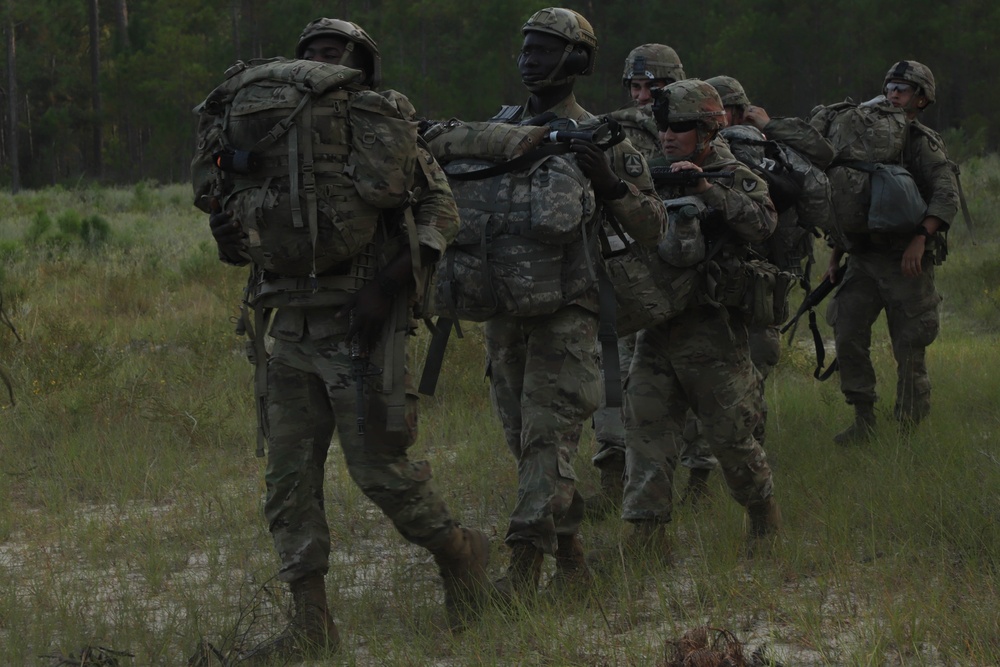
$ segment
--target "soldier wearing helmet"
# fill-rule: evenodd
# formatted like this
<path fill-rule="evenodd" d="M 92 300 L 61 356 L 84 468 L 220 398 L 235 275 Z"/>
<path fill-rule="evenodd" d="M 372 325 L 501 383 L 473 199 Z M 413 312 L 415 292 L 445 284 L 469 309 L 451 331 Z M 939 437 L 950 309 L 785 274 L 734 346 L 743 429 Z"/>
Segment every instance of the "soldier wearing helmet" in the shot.
<path fill-rule="evenodd" d="M 350 349 L 355 347 L 387 360 L 396 355 L 396 369 L 405 364 L 406 306 L 415 290 L 414 261 L 409 243 L 393 255 L 394 247 L 377 239 L 364 249 L 380 259 L 378 272 L 357 289 L 344 289 L 354 258 L 312 278 L 317 301 L 306 295 L 277 302 L 268 334 L 275 340 L 266 361 L 267 466 L 264 474 L 267 488 L 264 512 L 280 562 L 277 578 L 290 586 L 295 613 L 284 632 L 242 657 L 287 662 L 290 658 L 313 657 L 336 650 L 340 639 L 328 602 L 325 579 L 332 542 L 323 501 L 324 467 L 335 430 L 351 476 L 365 495 L 378 505 L 405 539 L 430 551 L 442 576 L 449 622 L 456 629 L 475 618 L 491 589 L 486 570 L 490 543 L 485 533 L 459 525 L 433 487 L 429 462 L 409 460 L 406 451 L 416 438 L 416 404 L 404 369 L 377 390 L 349 381 L 356 371 Z M 432 266 L 459 229 L 458 210 L 444 171 L 420 142 L 412 153 L 405 147 L 384 149 L 399 151 L 400 155 L 378 154 L 410 165 L 415 200 L 410 208 L 413 232 L 422 266 Z M 295 49 L 296 58 L 362 69 L 368 88 L 380 84 L 380 58 L 376 44 L 357 24 L 320 17 L 305 27 Z M 242 228 L 229 212 L 215 211 L 209 221 L 223 262 L 240 265 L 247 264 Z M 347 119 L 313 101 L 312 125 L 314 137 L 344 136 Z M 375 239 L 405 238 L 402 209 L 384 209 L 377 217 Z M 330 163 L 329 154 L 344 155 L 359 148 L 332 142 L 311 153 L 315 171 L 342 170 L 344 162 Z M 409 128 L 413 109 L 405 97 L 393 90 L 379 94 L 400 113 L 384 120 Z M 285 158 L 285 175 L 274 165 L 261 188 L 269 197 L 280 190 L 300 163 Z M 358 428 L 358 388 L 366 397 L 363 409 L 375 416 L 366 430 Z M 257 268 L 252 277 L 264 287 L 283 278 Z M 347 89 L 348 99 L 376 93 Z M 310 135 L 300 131 L 297 142 L 310 142 Z M 340 123 L 332 131 L 319 123 Z M 281 212 L 268 212 L 276 221 Z"/>
<path fill-rule="evenodd" d="M 625 61 L 621 83 L 630 95 L 629 103 L 607 115 L 619 123 L 631 143 L 648 161 L 661 157 L 657 130 L 651 114 L 652 94 L 656 90 L 685 77 L 681 61 L 675 50 L 667 45 L 651 43 L 638 46 L 630 51 Z M 591 461 L 600 472 L 600 490 L 586 499 L 587 516 L 600 518 L 612 513 L 618 514 L 622 497 L 625 462 L 625 435 L 620 408 L 609 408 L 603 403 L 595 413 L 593 422 L 598 450 Z M 624 382 L 630 362 L 635 338 L 634 334 L 619 339 L 618 352 Z"/>
<path fill-rule="evenodd" d="M 622 79 L 623 86 L 629 89 L 630 95 L 638 106 L 650 105 L 653 100 L 651 91 L 685 78 L 683 66 L 679 57 L 674 49 L 666 45 L 653 43 L 638 46 L 629 53 L 626 59 Z"/>
<path fill-rule="evenodd" d="M 930 69 L 921 63 L 912 60 L 897 62 L 889 69 L 884 78 L 883 85 L 883 92 L 890 103 L 894 106 L 904 109 L 909 119 L 914 120 L 921 111 L 934 102 L 936 89 L 933 75 Z"/>
<path fill-rule="evenodd" d="M 295 52 L 295 58 L 327 62 L 354 68 L 366 72 L 365 83 L 375 90 L 381 85 L 381 57 L 376 43 L 361 27 L 350 21 L 322 17 L 314 20 L 305 27 L 299 38 Z"/>
<path fill-rule="evenodd" d="M 697 298 L 694 305 L 672 320 L 638 332 L 625 395 L 627 470 L 621 517 L 635 526 L 631 539 L 659 554 L 671 540 L 666 530 L 673 509 L 673 476 L 680 452 L 689 408 L 702 421 L 705 440 L 722 468 L 731 496 L 749 512 L 751 545 L 777 531 L 780 519 L 766 454 L 752 434 L 759 414 L 756 372 L 750 358 L 747 328 L 740 310 Z M 713 213 L 699 223 L 708 248 L 723 244 L 718 256 L 739 257 L 746 255 L 749 244 L 764 241 L 775 228 L 776 216 L 764 181 L 743 164 L 714 149 L 713 140 L 726 123 L 722 100 L 712 85 L 693 78 L 669 84 L 657 96 L 652 108 L 666 159 L 672 171 L 732 170 L 733 186 L 701 179 L 690 186 L 672 186 L 658 189 L 664 200 L 690 195 L 700 198 Z M 638 552 L 649 557 L 649 549 Z"/>
<path fill-rule="evenodd" d="M 506 574 L 496 584 L 502 599 L 527 601 L 537 593 L 544 554 L 555 556 L 556 572 L 551 584 L 555 591 L 590 583 L 579 532 L 585 504 L 575 486 L 572 466 L 583 424 L 597 408 L 600 394 L 600 375 L 596 360 L 599 303 L 595 281 L 588 272 L 581 280 L 588 288 L 552 314 L 533 318 L 499 316 L 484 325 L 491 385 L 509 449 L 518 461 L 518 492 L 505 540 L 512 550 Z M 545 8 L 532 15 L 522 26 L 523 41 L 516 65 L 530 97 L 524 106 L 505 106 L 493 121 L 517 123 L 544 115 L 579 122 L 595 118 L 578 104 L 573 91 L 575 78 L 592 74 L 598 44 L 593 26 L 577 12 L 563 8 Z M 576 140 L 570 145 L 577 164 L 588 178 L 604 214 L 615 217 L 639 243 L 655 244 L 666 224 L 665 210 L 653 187 L 646 161 L 627 139 L 605 153 L 592 143 Z M 565 244 L 567 276 L 587 271 L 592 262 L 582 240 Z"/>
<path fill-rule="evenodd" d="M 763 243 L 754 244 L 755 251 L 783 270 L 805 278 L 808 286 L 808 268 L 812 260 L 812 229 L 829 215 L 830 202 L 824 187 L 817 185 L 818 191 L 804 189 L 802 171 L 808 171 L 812 177 L 827 182 L 822 170 L 833 157 L 832 146 L 809 124 L 798 118 L 770 118 L 762 108 L 752 106 L 741 83 L 731 76 L 717 76 L 706 80 L 718 93 L 726 112 L 727 127 L 720 131 L 736 158 L 765 178 L 779 217 L 774 234 Z M 760 376 L 759 387 L 762 415 L 753 436 L 763 445 L 766 437 L 767 404 L 765 398 L 765 380 L 782 355 L 778 326 L 749 326 L 749 341 L 751 358 Z M 717 464 L 701 434 L 703 428 L 693 417 L 687 426 L 681 463 L 691 471 L 684 497 L 694 502 L 708 493 L 707 479 Z M 821 163 L 814 171 L 807 156 L 816 156 Z M 805 215 L 800 219 L 800 209 Z"/>
<path fill-rule="evenodd" d="M 875 430 L 876 377 L 869 353 L 872 326 L 881 312 L 885 310 L 897 371 L 893 417 L 906 432 L 929 414 L 931 406 L 931 388 L 926 361 L 926 349 L 936 338 L 940 327 L 939 296 L 934 281 L 935 265 L 942 263 L 946 252 L 946 234 L 959 206 L 957 169 L 948 158 L 941 136 L 917 120 L 921 112 L 936 100 L 936 83 L 929 67 L 911 59 L 893 63 L 882 79 L 883 96 L 863 105 L 888 114 L 900 109 L 905 114 L 901 151 L 892 158 L 912 174 L 927 210 L 912 232 L 886 233 L 846 233 L 836 240 L 825 277 L 836 282 L 840 261 L 846 256 L 846 269 L 840 287 L 828 308 L 828 318 L 833 325 L 842 393 L 854 410 L 854 421 L 833 438 L 838 445 L 867 444 Z M 816 111 L 811 122 L 822 133 L 828 136 L 843 105 L 835 105 Z"/>

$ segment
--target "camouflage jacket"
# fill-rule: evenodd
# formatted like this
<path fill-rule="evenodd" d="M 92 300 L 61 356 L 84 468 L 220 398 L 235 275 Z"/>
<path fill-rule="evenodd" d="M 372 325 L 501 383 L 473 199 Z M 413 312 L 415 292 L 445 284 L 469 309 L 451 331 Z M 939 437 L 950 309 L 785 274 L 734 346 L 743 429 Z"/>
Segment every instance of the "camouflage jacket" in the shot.
<path fill-rule="evenodd" d="M 605 213 L 611 216 L 638 242 L 648 245 L 656 244 L 665 230 L 667 218 L 666 211 L 654 188 L 646 160 L 627 138 L 610 150 L 611 169 L 628 185 L 628 192 L 621 199 L 601 201 Z M 537 112 L 553 111 L 557 116 L 580 121 L 596 118 L 577 103 L 575 95 L 571 94 L 555 106 Z M 596 289 L 590 289 L 572 302 L 594 312 L 598 310 Z M 526 103 L 522 119 L 537 114 L 528 114 Z M 579 252 L 584 254 L 585 250 L 580 243 Z M 588 267 L 582 266 L 582 270 L 590 272 Z M 580 277 L 570 277 L 573 282 Z"/>
<path fill-rule="evenodd" d="M 427 149 L 422 144 L 418 149 L 421 160 L 414 178 L 414 191 L 419 193 L 417 202 L 412 206 L 419 245 L 436 250 L 438 257 L 455 237 L 459 227 L 458 210 L 446 177 L 440 166 Z M 278 309 L 269 332 L 274 338 L 293 341 L 301 341 L 307 330 L 311 338 L 318 339 L 343 333 L 345 326 L 343 320 L 335 319 L 336 308 L 323 307 L 311 308 L 287 307 Z M 405 234 L 405 230 L 390 230 L 390 235 Z"/>
<path fill-rule="evenodd" d="M 918 121 L 914 120 L 909 123 L 907 138 L 902 155 L 902 164 L 913 176 L 928 207 L 926 215 L 936 217 L 942 221 L 941 231 L 947 231 L 959 209 L 959 201 L 956 169 L 947 156 L 945 147 L 940 135 Z"/>
<path fill-rule="evenodd" d="M 777 223 L 777 214 L 768 194 L 766 181 L 733 157 L 728 157 L 713 150 L 700 166 L 706 171 L 729 170 L 734 171 L 734 181 L 732 187 L 716 181 L 704 192 L 697 195 L 716 213 L 710 216 L 702 227 L 709 245 L 713 244 L 730 232 L 726 246 L 742 246 L 763 241 L 773 233 Z M 659 194 L 666 199 L 679 197 L 691 194 L 688 188 L 680 187 L 660 188 Z"/>

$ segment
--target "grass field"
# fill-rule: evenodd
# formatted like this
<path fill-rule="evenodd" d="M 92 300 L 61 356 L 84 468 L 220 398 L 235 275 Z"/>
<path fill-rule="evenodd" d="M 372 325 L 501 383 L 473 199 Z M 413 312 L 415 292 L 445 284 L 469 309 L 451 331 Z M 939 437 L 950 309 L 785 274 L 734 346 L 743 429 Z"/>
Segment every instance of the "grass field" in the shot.
<path fill-rule="evenodd" d="M 184 665 L 203 641 L 225 653 L 254 645 L 283 628 L 289 596 L 273 579 L 278 566 L 261 511 L 263 461 L 254 457 L 251 371 L 232 329 L 245 273 L 218 263 L 204 216 L 190 206 L 187 187 L 143 185 L 125 189 L 59 189 L 0 196 L 0 292 L 21 340 L 0 326 L 0 366 L 9 374 L 17 403 L 11 406 L 0 388 L 0 665 Z M 784 665 L 999 665 L 1000 659 L 1000 281 L 996 211 L 1000 206 L 1000 161 L 994 156 L 966 163 L 964 183 L 977 226 L 974 236 L 956 220 L 949 260 L 938 272 L 944 315 L 941 335 L 928 354 L 934 388 L 933 415 L 907 438 L 896 432 L 890 415 L 894 370 L 883 320 L 877 324 L 873 347 L 882 395 L 877 439 L 866 448 L 834 448 L 830 438 L 851 419 L 835 382 L 812 380 L 813 353 L 803 327 L 772 377 L 767 447 L 786 524 L 782 539 L 770 555 L 743 558 L 744 517 L 716 474 L 711 479 L 714 501 L 696 512 L 682 505 L 673 523 L 677 541 L 673 566 L 611 566 L 600 577 L 589 599 L 571 604 L 543 597 L 538 609 L 513 617 L 491 610 L 479 625 L 455 636 L 444 629 L 443 597 L 431 557 L 404 542 L 351 482 L 339 457 L 330 457 L 326 502 L 335 548 L 330 570 L 331 604 L 345 642 L 333 665 L 658 665 L 687 630 L 705 625 L 730 631 L 751 650 L 761 647 Z M 422 401 L 421 437 L 412 455 L 431 460 L 439 488 L 460 520 L 495 535 L 491 573 L 499 575 L 508 557 L 501 540 L 516 492 L 515 470 L 487 396 L 480 329 L 470 325 L 466 339 L 452 342 L 438 393 Z M 610 519 L 582 527 L 587 547 L 614 547 L 626 529 Z M 587 430 L 576 466 L 584 492 L 596 488 L 592 434 Z M 417 366 L 428 341 L 423 334 L 413 341 Z"/>

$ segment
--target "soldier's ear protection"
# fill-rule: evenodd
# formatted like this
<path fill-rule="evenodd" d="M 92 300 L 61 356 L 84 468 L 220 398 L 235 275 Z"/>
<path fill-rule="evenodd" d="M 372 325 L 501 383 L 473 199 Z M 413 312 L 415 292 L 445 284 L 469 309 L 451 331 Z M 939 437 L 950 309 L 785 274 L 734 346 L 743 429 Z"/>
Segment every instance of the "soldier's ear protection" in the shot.
<path fill-rule="evenodd" d="M 576 45 L 567 56 L 563 65 L 563 72 L 568 76 L 583 74 L 587 69 L 590 63 L 590 55 L 587 49 L 581 45 Z"/>

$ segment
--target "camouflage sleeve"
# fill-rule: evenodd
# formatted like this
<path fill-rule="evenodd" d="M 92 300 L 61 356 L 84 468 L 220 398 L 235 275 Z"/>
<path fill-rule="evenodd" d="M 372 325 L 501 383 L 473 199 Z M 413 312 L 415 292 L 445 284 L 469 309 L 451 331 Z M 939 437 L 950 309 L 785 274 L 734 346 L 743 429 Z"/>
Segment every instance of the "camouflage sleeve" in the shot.
<path fill-rule="evenodd" d="M 928 207 L 927 215 L 939 218 L 943 223 L 942 229 L 947 230 L 958 211 L 959 203 L 957 177 L 947 156 L 944 144 L 939 135 L 928 128 L 910 124 L 908 140 L 903 153 L 903 164 L 912 174 Z"/>
<path fill-rule="evenodd" d="M 458 208 L 443 170 L 424 145 L 420 145 L 418 153 L 419 168 L 414 181 L 414 189 L 419 188 L 418 199 L 413 209 L 418 241 L 422 245 L 435 249 L 441 254 L 458 233 L 459 225 L 459 217 Z"/>
<path fill-rule="evenodd" d="M 820 169 L 826 169 L 834 158 L 835 152 L 831 143 L 812 125 L 798 118 L 772 118 L 763 130 L 767 138 L 787 145 L 800 153 Z"/>
<path fill-rule="evenodd" d="M 741 163 L 735 167 L 735 176 L 732 188 L 717 181 L 707 190 L 699 195 L 707 205 L 721 214 L 726 224 L 741 240 L 753 243 L 763 241 L 771 235 L 777 224 L 777 214 L 768 194 L 766 182 Z"/>
<path fill-rule="evenodd" d="M 604 201 L 606 211 L 634 238 L 640 243 L 648 245 L 655 245 L 661 237 L 667 225 L 667 213 L 662 201 L 655 191 L 647 162 L 641 153 L 626 139 L 612 149 L 612 170 L 628 185 L 628 191 L 622 198 Z"/>

